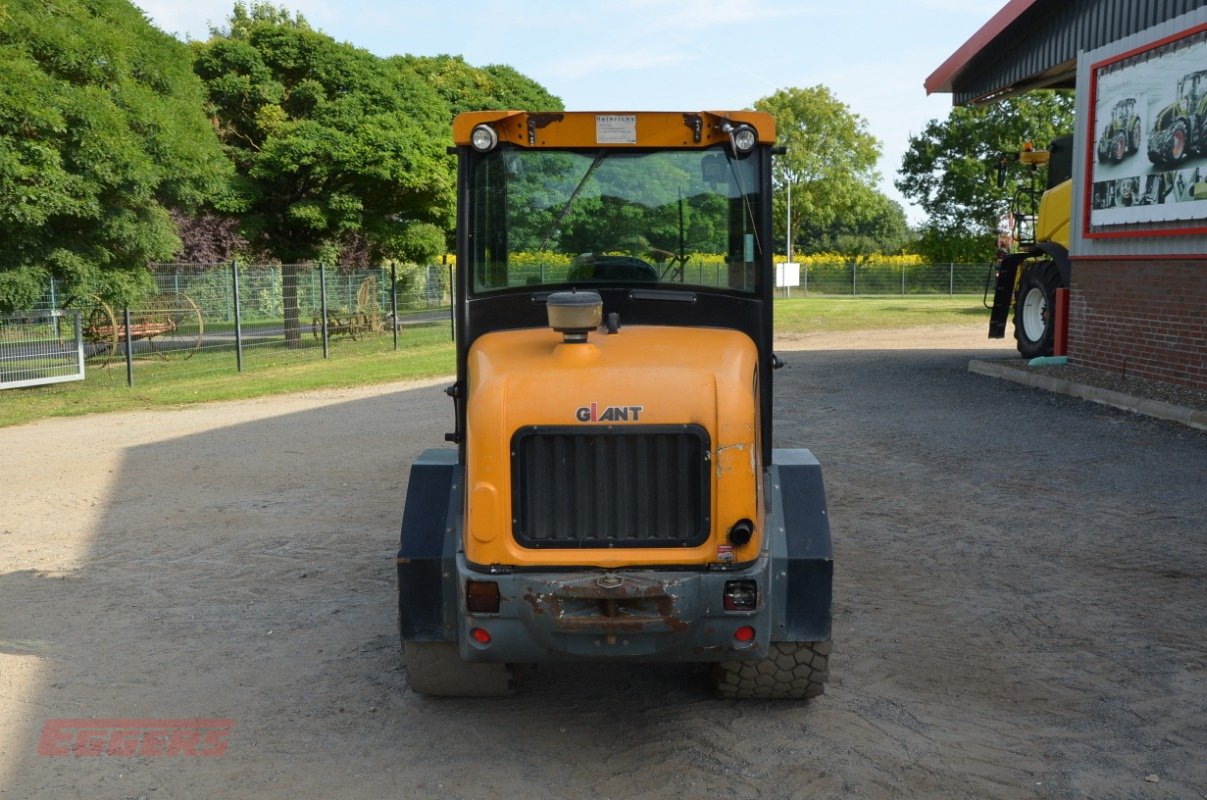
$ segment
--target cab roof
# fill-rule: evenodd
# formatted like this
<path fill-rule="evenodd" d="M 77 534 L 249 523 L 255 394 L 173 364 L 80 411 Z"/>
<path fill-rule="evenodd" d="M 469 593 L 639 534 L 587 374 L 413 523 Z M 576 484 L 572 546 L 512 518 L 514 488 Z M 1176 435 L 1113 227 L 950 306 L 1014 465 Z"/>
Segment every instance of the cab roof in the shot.
<path fill-rule="evenodd" d="M 488 124 L 494 129 L 500 141 L 526 148 L 593 148 L 602 147 L 635 148 L 662 147 L 685 148 L 706 148 L 729 141 L 729 135 L 720 128 L 724 122 L 748 124 L 756 130 L 760 144 L 774 143 L 776 135 L 774 118 L 770 114 L 753 111 L 665 112 L 531 112 L 509 110 L 468 112 L 460 113 L 453 122 L 453 139 L 458 146 L 469 146 L 472 131 L 477 125 Z"/>

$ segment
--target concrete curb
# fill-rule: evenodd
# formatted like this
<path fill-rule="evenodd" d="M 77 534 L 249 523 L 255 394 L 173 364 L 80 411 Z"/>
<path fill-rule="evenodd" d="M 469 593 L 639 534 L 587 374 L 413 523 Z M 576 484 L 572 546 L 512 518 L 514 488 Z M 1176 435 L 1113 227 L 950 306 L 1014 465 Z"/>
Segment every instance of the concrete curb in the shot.
<path fill-rule="evenodd" d="M 1033 372 L 1029 372 L 993 362 L 970 360 L 968 367 L 969 372 L 1010 381 L 1034 388 L 1041 389 L 1184 425 L 1199 430 L 1207 431 L 1207 412 L 1156 400 L 1136 397 L 1122 393 Z"/>

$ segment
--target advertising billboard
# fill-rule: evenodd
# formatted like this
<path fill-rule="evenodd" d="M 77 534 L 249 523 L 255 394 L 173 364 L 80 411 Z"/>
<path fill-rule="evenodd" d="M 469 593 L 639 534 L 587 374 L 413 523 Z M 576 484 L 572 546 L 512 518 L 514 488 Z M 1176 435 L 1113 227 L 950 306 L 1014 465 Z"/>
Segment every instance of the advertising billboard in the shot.
<path fill-rule="evenodd" d="M 1087 236 L 1108 235 L 1112 227 L 1154 224 L 1148 233 L 1187 233 L 1186 223 L 1207 222 L 1207 26 L 1201 26 L 1180 35 L 1093 65 L 1089 152 L 1087 156 L 1091 178 L 1087 187 Z"/>

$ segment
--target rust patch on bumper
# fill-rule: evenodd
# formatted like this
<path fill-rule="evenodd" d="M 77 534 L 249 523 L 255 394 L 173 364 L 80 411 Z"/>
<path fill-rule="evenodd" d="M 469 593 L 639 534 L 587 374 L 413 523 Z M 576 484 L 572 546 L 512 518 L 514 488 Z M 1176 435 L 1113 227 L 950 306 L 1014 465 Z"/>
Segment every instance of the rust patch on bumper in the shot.
<path fill-rule="evenodd" d="M 689 623 L 680 618 L 676 610 L 675 582 L 665 580 L 653 582 L 626 577 L 614 585 L 604 582 L 601 576 L 550 581 L 540 592 L 530 589 L 523 597 L 535 617 L 548 615 L 554 630 L 567 633 L 597 634 L 681 633 L 690 628 Z"/>

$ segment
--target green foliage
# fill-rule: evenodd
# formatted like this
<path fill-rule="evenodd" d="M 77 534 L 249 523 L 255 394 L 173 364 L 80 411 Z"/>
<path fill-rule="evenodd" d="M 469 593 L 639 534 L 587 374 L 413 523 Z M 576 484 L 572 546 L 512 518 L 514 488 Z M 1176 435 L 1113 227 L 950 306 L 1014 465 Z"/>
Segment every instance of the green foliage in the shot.
<path fill-rule="evenodd" d="M 461 56 L 442 55 L 434 56 L 404 55 L 387 59 L 387 63 L 402 72 L 416 75 L 433 88 L 446 102 L 450 113 L 449 120 L 464 111 L 495 110 L 554 111 L 563 109 L 562 101 L 536 82 L 506 65 L 490 65 L 479 68 L 468 65 Z"/>
<path fill-rule="evenodd" d="M 910 248 L 924 259 L 939 263 L 945 262 L 964 263 L 987 263 L 994 258 L 996 247 L 996 235 L 990 231 L 972 232 L 965 229 L 945 227 L 932 222 L 921 227 Z"/>
<path fill-rule="evenodd" d="M 429 260 L 444 249 L 444 237 L 433 234 L 452 226 L 453 186 L 449 157 L 444 153 L 448 120 L 447 104 L 418 74 L 393 67 L 378 57 L 312 29 L 303 18 L 266 3 L 236 5 L 227 29 L 214 31 L 208 42 L 194 43 L 194 68 L 208 89 L 213 119 L 229 157 L 237 170 L 244 232 L 254 244 L 286 263 L 315 259 L 350 236 L 364 237 L 375 259 Z"/>
<path fill-rule="evenodd" d="M 562 101 L 536 82 L 506 65 L 490 65 L 480 68 L 470 65 L 460 56 L 447 55 L 427 56 L 404 55 L 392 57 L 386 60 L 390 67 L 410 79 L 417 78 L 436 91 L 447 107 L 447 118 L 441 142 L 451 146 L 451 121 L 456 115 L 467 111 L 496 110 L 554 111 L 563 109 Z M 441 248 L 451 248 L 454 244 L 454 233 L 450 225 Z M 449 183 L 455 183 L 455 163 L 450 160 L 447 164 Z"/>
<path fill-rule="evenodd" d="M 804 220 L 793 238 L 803 246 L 797 252 L 836 252 L 844 254 L 850 258 L 866 260 L 874 255 L 890 255 L 900 252 L 911 237 L 904 211 L 900 205 L 873 187 L 860 187 L 866 196 L 860 199 L 852 214 L 833 220 L 827 228 L 810 219 Z"/>
<path fill-rule="evenodd" d="M 997 188 L 993 166 L 1002 152 L 1018 152 L 1025 141 L 1033 141 L 1036 147 L 1046 147 L 1051 139 L 1071 132 L 1073 124 L 1073 93 L 1068 91 L 1036 91 L 1012 97 L 990 105 L 953 108 L 947 119 L 930 121 L 921 134 L 912 136 L 895 184 L 900 191 L 926 211 L 937 235 L 946 232 L 962 236 L 973 236 L 995 230 L 998 218 L 1005 212 L 1017 182 L 1030 180 L 1023 166 L 1015 161 L 1010 168 L 1010 178 L 1004 188 Z"/>
<path fill-rule="evenodd" d="M 68 294 L 98 293 L 115 300 L 134 299 L 152 289 L 145 267 L 148 260 L 170 259 L 180 246 L 167 208 L 196 206 L 223 192 L 227 166 L 203 110 L 203 89 L 190 69 L 187 47 L 153 27 L 128 0 L 7 0 L 0 20 L 0 184 L 0 308 L 28 306 L 44 291 L 48 276 L 60 278 Z"/>
<path fill-rule="evenodd" d="M 838 236 L 847 220 L 871 221 L 887 211 L 874 187 L 878 179 L 875 169 L 881 150 L 879 141 L 870 133 L 866 119 L 837 99 L 827 87 L 819 85 L 807 88 L 786 88 L 755 102 L 755 109 L 775 115 L 778 142 L 787 147 L 787 155 L 776 158 L 773 178 L 776 191 L 773 199 L 774 221 L 777 238 L 785 237 L 787 187 L 791 185 L 792 231 L 801 231 L 808 220 L 806 234 L 817 238 Z"/>

